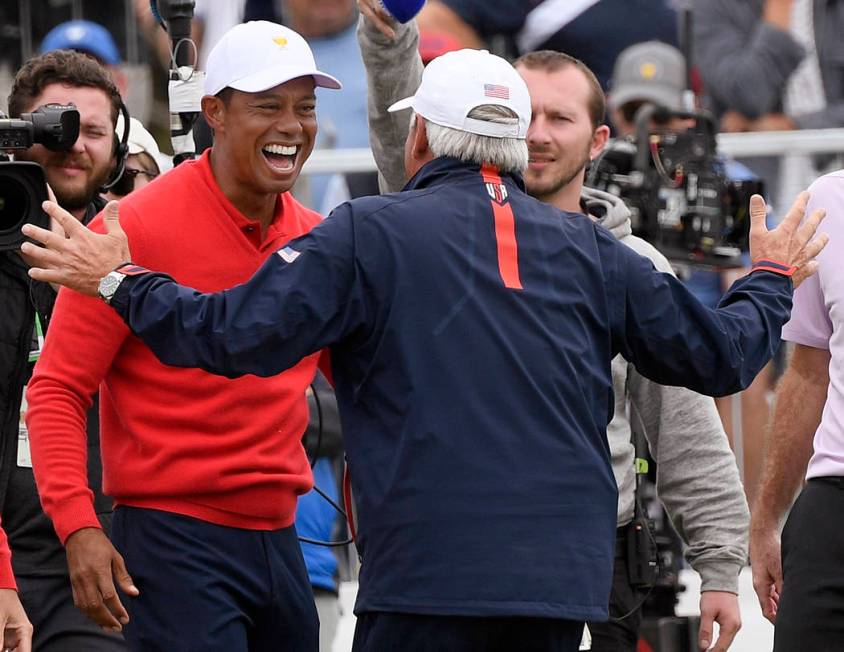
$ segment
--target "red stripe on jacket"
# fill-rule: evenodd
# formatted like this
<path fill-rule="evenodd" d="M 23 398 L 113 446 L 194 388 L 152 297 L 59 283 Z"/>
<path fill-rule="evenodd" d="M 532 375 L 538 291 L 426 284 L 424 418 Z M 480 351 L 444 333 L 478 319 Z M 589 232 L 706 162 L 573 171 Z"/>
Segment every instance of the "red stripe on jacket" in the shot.
<path fill-rule="evenodd" d="M 505 195 L 501 194 L 501 198 L 491 197 L 491 204 L 493 212 L 500 275 L 505 286 L 514 289 L 522 289 L 519 273 L 518 262 L 518 247 L 515 232 L 515 222 L 512 209 Z M 496 188 L 500 191 L 506 193 L 506 189 L 496 167 L 485 165 L 480 169 L 483 179 L 488 188 L 492 187 L 494 193 Z"/>

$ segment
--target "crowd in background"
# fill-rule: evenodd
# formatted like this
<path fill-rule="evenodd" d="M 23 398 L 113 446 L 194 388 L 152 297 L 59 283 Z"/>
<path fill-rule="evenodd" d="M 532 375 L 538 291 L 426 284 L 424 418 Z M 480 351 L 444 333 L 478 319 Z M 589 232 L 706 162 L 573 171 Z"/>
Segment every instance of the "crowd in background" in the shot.
<path fill-rule="evenodd" d="M 493 3 L 476 0 L 429 0 L 418 17 L 421 57 L 426 63 L 443 53 L 465 47 L 486 48 L 511 60 L 533 50 L 552 49 L 575 56 L 591 68 L 609 98 L 610 122 L 615 136 L 625 135 L 625 112 L 645 97 L 621 95 L 641 82 L 660 80 L 669 108 L 703 108 L 713 111 L 723 132 L 773 131 L 844 126 L 844 60 L 836 33 L 844 21 L 844 3 L 806 0 L 696 0 L 686 3 L 669 0 L 502 0 Z M 167 71 L 170 61 L 169 39 L 144 0 L 26 0 L 0 7 L 0 110 L 4 107 L 15 71 L 35 53 L 71 48 L 91 55 L 109 69 L 132 115 L 125 180 L 110 196 L 119 198 L 171 169 L 167 99 Z M 192 32 L 199 69 L 219 37 L 237 23 L 262 18 L 289 26 L 307 39 L 319 67 L 342 80 L 342 91 L 317 90 L 319 130 L 315 147 L 325 150 L 369 147 L 366 75 L 357 40 L 358 7 L 355 0 L 197 0 Z M 745 492 L 751 503 L 762 462 L 762 445 L 776 373 L 766 368 L 741 402 Z M 771 189 L 770 203 L 776 215 L 809 182 L 830 167 L 830 159 L 807 157 L 782 163 L 776 158 L 752 158 L 742 162 Z M 293 190 L 301 203 L 325 215 L 344 200 L 379 192 L 376 173 L 304 175 Z M 316 591 L 337 597 L 337 565 L 324 550 L 312 549 L 317 567 L 308 566 Z M 318 449 L 326 459 L 317 463 L 318 486 L 336 488 L 341 445 L 333 440 Z M 702 297 L 714 305 L 734 275 L 710 273 L 694 279 Z M 336 534 L 335 512 L 305 498 L 307 509 L 322 510 L 324 518 L 313 517 L 315 539 L 330 538 Z M 718 404 L 727 434 L 732 438 L 738 401 L 727 399 Z M 648 44 L 644 60 L 629 54 L 625 69 L 623 52 L 635 44 Z M 691 9 L 691 31 L 681 31 L 684 10 Z M 197 130 L 198 153 L 208 136 Z M 694 91 L 695 106 L 690 106 L 684 90 Z M 672 46 L 662 51 L 653 41 Z"/>

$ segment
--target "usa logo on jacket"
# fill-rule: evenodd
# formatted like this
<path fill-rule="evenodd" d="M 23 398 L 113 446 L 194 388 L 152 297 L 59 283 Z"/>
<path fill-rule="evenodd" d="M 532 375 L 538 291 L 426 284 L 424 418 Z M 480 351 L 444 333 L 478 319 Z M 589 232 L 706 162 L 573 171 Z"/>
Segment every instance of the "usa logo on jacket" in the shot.
<path fill-rule="evenodd" d="M 503 183 L 488 183 L 485 184 L 488 193 L 492 200 L 501 205 L 505 203 L 508 197 L 508 193 L 506 187 Z"/>

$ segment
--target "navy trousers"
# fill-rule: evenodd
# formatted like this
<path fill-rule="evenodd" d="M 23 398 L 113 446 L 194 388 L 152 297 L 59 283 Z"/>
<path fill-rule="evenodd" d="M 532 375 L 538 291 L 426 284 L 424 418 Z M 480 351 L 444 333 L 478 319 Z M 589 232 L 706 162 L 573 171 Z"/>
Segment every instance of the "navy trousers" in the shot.
<path fill-rule="evenodd" d="M 161 511 L 120 506 L 115 510 L 112 531 L 112 542 L 125 559 L 127 568 L 140 592 L 137 598 L 121 597 L 130 615 L 130 623 L 123 629 L 130 649 L 140 652 L 258 652 L 283 650 L 291 652 L 316 652 L 318 648 L 318 618 L 309 581 L 294 527 L 271 531 L 256 531 L 220 526 L 189 517 Z"/>
<path fill-rule="evenodd" d="M 844 649 L 844 529 L 840 524 L 844 506 L 844 477 L 810 478 L 792 508 L 782 533 L 782 554 L 783 586 L 775 625 L 774 652 L 791 652 L 798 650 L 823 652 Z"/>
<path fill-rule="evenodd" d="M 584 622 L 547 618 L 434 616 L 385 612 L 369 612 L 358 615 L 352 652 L 514 652 L 577 652 L 582 637 Z"/>

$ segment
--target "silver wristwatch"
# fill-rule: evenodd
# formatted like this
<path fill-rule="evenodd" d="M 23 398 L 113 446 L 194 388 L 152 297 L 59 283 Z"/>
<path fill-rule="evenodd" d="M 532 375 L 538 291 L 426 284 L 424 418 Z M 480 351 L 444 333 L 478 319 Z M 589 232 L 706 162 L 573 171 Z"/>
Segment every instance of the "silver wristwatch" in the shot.
<path fill-rule="evenodd" d="M 127 275 L 115 270 L 100 279 L 98 287 L 98 293 L 100 298 L 108 304 L 110 304 L 113 297 L 120 285 Z"/>

